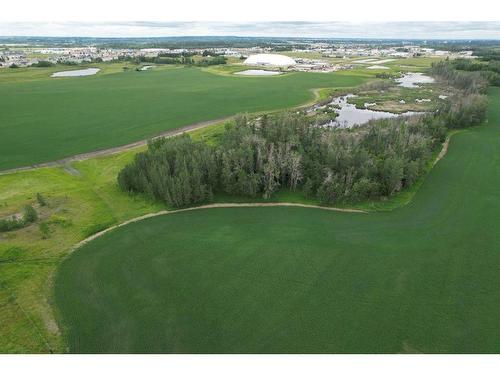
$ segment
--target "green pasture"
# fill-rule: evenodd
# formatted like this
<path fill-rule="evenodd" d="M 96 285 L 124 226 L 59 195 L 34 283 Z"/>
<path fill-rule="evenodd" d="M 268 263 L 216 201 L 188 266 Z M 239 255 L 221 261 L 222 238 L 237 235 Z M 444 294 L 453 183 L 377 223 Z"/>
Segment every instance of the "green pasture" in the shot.
<path fill-rule="evenodd" d="M 390 212 L 366 213 L 340 213 L 316 209 L 275 207 L 214 209 L 175 213 L 127 225 L 96 239 L 66 258 L 55 279 L 55 305 L 66 342 L 71 352 L 234 353 L 500 353 L 500 325 L 497 320 L 500 307 L 500 173 L 500 89 L 492 89 L 488 124 L 453 135 L 448 153 L 431 171 L 411 202 Z"/>
<path fill-rule="evenodd" d="M 355 86 L 365 81 L 367 77 L 342 74 L 291 73 L 275 77 L 247 77 L 216 74 L 197 68 L 156 68 L 148 71 L 138 72 L 134 70 L 123 71 L 122 64 L 100 64 L 104 71 L 94 76 L 63 78 L 48 78 L 51 72 L 63 69 L 59 66 L 46 69 L 4 69 L 0 76 L 0 170 L 55 160 L 81 153 L 123 145 L 153 136 L 165 131 L 196 123 L 225 117 L 242 112 L 268 111 L 295 106 L 313 99 L 313 89 Z"/>

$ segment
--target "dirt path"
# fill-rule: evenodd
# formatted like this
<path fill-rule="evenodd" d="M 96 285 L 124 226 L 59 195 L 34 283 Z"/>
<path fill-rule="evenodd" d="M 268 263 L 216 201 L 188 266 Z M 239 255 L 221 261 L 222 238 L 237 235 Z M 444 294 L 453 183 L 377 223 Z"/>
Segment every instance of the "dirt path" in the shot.
<path fill-rule="evenodd" d="M 89 159 L 95 157 L 110 155 L 140 147 L 146 145 L 149 140 L 164 137 L 171 137 L 203 128 L 232 119 L 235 116 L 229 116 L 224 118 L 196 123 L 164 132 L 153 137 L 128 144 L 116 147 L 79 154 L 54 161 L 36 164 L 29 166 L 19 167 L 0 171 L 0 175 L 10 174 L 15 172 L 31 170 L 44 167 L 54 167 L 63 166 L 75 161 L 80 161 Z"/>
<path fill-rule="evenodd" d="M 74 251 L 89 242 L 117 228 L 142 220 L 153 217 L 182 212 L 206 209 L 219 208 L 265 207 L 274 207 L 278 206 L 289 207 L 295 207 L 312 208 L 331 211 L 354 213 L 366 213 L 366 211 L 355 209 L 341 208 L 320 206 L 295 203 L 216 203 L 214 204 L 210 204 L 199 206 L 182 209 L 167 211 L 169 210 L 164 210 L 153 213 L 146 214 L 135 218 L 130 219 L 122 223 L 114 225 L 102 231 L 96 233 L 86 238 L 75 245 L 71 248 L 70 253 Z"/>
<path fill-rule="evenodd" d="M 447 137 L 445 141 L 442 146 L 442 148 L 440 152 L 436 158 L 433 163 L 433 166 L 435 166 L 446 154 L 448 150 L 450 139 L 452 134 L 448 136 Z"/>
<path fill-rule="evenodd" d="M 203 128 L 233 119 L 236 115 L 232 115 L 220 119 L 205 121 L 196 123 L 171 130 L 163 132 L 155 136 L 128 144 L 111 148 L 98 150 L 80 154 L 57 160 L 4 170 L 0 171 L 0 176 L 21 171 L 26 171 L 46 167 L 52 167 L 67 166 L 70 162 L 86 160 L 95 157 L 110 155 L 140 147 L 146 145 L 149 140 L 164 137 L 171 137 Z M 290 110 L 307 108 L 316 104 L 320 96 L 320 92 L 323 88 L 311 89 L 313 95 L 313 99 L 307 102 L 290 108 Z M 255 115 L 262 113 L 272 113 L 284 110 L 282 109 L 271 111 L 267 111 L 252 113 Z"/>
<path fill-rule="evenodd" d="M 355 209 L 330 207 L 310 205 L 297 203 L 284 203 L 217 203 L 182 209 L 167 211 L 169 210 L 164 210 L 153 213 L 143 215 L 126 221 L 120 224 L 115 225 L 95 234 L 90 236 L 73 246 L 70 251 L 71 252 L 77 249 L 83 245 L 104 234 L 112 230 L 125 225 L 152 217 L 188 211 L 215 208 L 227 208 L 250 207 L 266 207 L 281 206 L 298 207 L 313 208 L 332 211 L 356 213 L 366 213 L 366 211 Z M 453 133 L 448 136 L 443 144 L 440 152 L 432 164 L 433 168 L 446 154 L 448 149 L 451 136 L 456 133 Z"/>

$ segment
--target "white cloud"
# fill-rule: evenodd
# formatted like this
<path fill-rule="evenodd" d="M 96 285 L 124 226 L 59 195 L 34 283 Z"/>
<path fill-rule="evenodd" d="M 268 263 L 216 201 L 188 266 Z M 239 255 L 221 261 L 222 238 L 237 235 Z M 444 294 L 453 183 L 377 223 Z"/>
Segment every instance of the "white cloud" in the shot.
<path fill-rule="evenodd" d="M 356 38 L 458 39 L 500 39 L 500 22 L 364 22 L 275 22 L 247 22 L 243 23 L 233 22 L 169 22 L 147 21 L 103 22 L 81 22 L 18 22 L 0 23 L 0 35 L 9 36 L 79 36 L 102 37 L 149 37 L 172 36 L 203 36 L 207 35 L 222 36 L 248 36 L 303 37 Z"/>
<path fill-rule="evenodd" d="M 491 0 L 475 0 L 471 2 L 456 0 L 421 0 L 414 2 L 405 2 L 401 0 L 357 0 L 353 1 L 317 0 L 311 2 L 291 0 L 254 0 L 246 2 L 231 0 L 191 0 L 187 1 L 161 0 L 88 0 L 77 2 L 65 0 L 27 0 L 17 1 L 7 0 L 2 2 L 0 14 L 0 22 L 26 21 L 55 22 L 77 21 L 82 22 L 103 22 L 140 20 L 159 21 L 224 21 L 229 22 L 270 21 L 286 21 L 302 20 L 315 21 L 424 21 L 499 21 L 498 2 Z"/>

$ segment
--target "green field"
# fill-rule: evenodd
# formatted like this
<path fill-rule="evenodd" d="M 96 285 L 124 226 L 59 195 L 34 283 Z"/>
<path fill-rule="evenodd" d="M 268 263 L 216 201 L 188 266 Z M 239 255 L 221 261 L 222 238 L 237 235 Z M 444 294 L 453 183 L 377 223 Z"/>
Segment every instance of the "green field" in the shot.
<path fill-rule="evenodd" d="M 99 238 L 75 252 L 63 262 L 55 281 L 55 300 L 67 343 L 71 352 L 257 352 L 414 353 L 500 353 L 500 325 L 497 320 L 500 309 L 500 172 L 500 89 L 492 89 L 488 124 L 453 135 L 448 153 L 431 172 L 411 203 L 394 211 L 362 214 L 329 212 L 313 209 L 279 207 L 215 209 L 175 213 L 125 226 Z"/>
<path fill-rule="evenodd" d="M 314 98 L 311 89 L 354 86 L 366 81 L 366 77 L 334 74 L 292 73 L 277 77 L 239 77 L 211 73 L 198 68 L 159 68 L 144 72 L 120 71 L 122 64 L 102 64 L 104 71 L 95 76 L 57 79 L 47 77 L 58 68 L 38 69 L 32 68 L 0 74 L 0 170 L 55 160 L 81 153 L 122 145 L 153 136 L 162 132 L 198 122 L 221 118 L 241 112 L 269 111 L 298 105 Z"/>

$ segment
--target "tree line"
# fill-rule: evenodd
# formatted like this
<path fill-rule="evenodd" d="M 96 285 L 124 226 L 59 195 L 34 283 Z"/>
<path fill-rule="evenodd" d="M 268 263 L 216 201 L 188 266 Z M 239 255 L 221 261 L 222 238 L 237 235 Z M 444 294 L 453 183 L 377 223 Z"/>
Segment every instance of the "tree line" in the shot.
<path fill-rule="evenodd" d="M 437 115 L 442 119 L 445 125 L 449 128 L 460 128 L 478 125 L 482 123 L 486 118 L 488 102 L 486 94 L 489 84 L 488 80 L 478 71 L 464 71 L 456 69 L 456 62 L 452 61 L 442 61 L 431 65 L 431 74 L 439 80 L 444 82 L 448 85 L 458 89 L 458 93 L 453 96 L 449 101 L 444 102 Z"/>
<path fill-rule="evenodd" d="M 480 72 L 480 75 L 489 82 L 492 86 L 500 86 L 500 61 L 492 59 L 490 60 L 480 60 L 480 61 L 469 59 L 457 59 L 450 61 L 454 69 L 465 71 L 474 72 L 472 71 Z"/>
<path fill-rule="evenodd" d="M 13 216 L 9 218 L 0 219 L 0 232 L 5 232 L 13 230 L 22 228 L 34 222 L 38 219 L 38 215 L 36 210 L 30 205 L 26 205 L 23 210 L 23 214 L 20 218 Z"/>
<path fill-rule="evenodd" d="M 136 155 L 134 162 L 128 165 L 118 175 L 119 186 L 126 191 L 143 193 L 154 199 L 162 200 L 172 207 L 180 207 L 212 200 L 214 195 L 220 192 L 240 196 L 269 198 L 277 191 L 284 188 L 302 191 L 306 197 L 316 198 L 323 204 L 360 201 L 365 199 L 391 195 L 413 184 L 423 172 L 435 148 L 445 139 L 445 128 L 428 116 L 405 119 L 391 119 L 374 122 L 366 126 L 353 129 L 330 129 L 312 124 L 311 119 L 304 115 L 287 113 L 275 116 L 264 116 L 258 121 L 251 121 L 245 116 L 239 116 L 233 124 L 228 124 L 219 143 L 213 146 L 191 139 L 188 135 L 151 141 L 147 151 Z"/>
<path fill-rule="evenodd" d="M 480 93 L 483 89 L 483 81 L 472 72 L 473 77 L 452 73 L 449 69 L 438 64 L 433 67 L 433 73 L 455 87 L 460 87 L 460 93 L 435 113 L 417 116 L 372 121 L 365 125 L 347 129 L 319 126 L 316 117 L 303 113 L 283 113 L 276 115 L 266 115 L 253 120 L 244 115 L 239 116 L 227 126 L 215 146 L 193 140 L 187 135 L 171 138 L 161 138 L 149 142 L 147 151 L 136 155 L 134 161 L 121 170 L 118 176 L 118 184 L 122 190 L 133 193 L 142 193 L 151 198 L 163 201 L 171 207 L 181 207 L 211 201 L 216 194 L 223 193 L 238 196 L 269 198 L 280 189 L 289 189 L 301 192 L 305 196 L 327 205 L 359 201 L 390 196 L 413 185 L 425 171 L 435 151 L 445 139 L 448 128 L 468 126 L 477 124 L 484 120 L 486 111 L 485 97 Z M 466 86 L 465 82 L 470 83 L 473 88 Z"/>
<path fill-rule="evenodd" d="M 196 61 L 189 55 L 185 55 L 183 54 L 176 57 L 161 55 L 154 57 L 141 56 L 135 59 L 137 63 L 146 63 L 179 65 L 196 66 L 202 66 L 200 67 L 215 65 L 220 65 L 228 63 L 226 57 L 218 55 L 213 57 L 205 57 L 198 61 Z"/>

